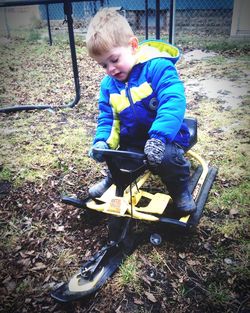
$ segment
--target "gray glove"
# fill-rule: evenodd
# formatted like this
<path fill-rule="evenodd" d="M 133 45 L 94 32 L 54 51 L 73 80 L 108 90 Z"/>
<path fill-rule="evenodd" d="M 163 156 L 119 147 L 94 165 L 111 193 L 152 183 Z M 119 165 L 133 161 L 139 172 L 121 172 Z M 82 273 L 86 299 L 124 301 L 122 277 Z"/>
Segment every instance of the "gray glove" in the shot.
<path fill-rule="evenodd" d="M 101 141 L 97 142 L 96 142 L 92 147 L 89 153 L 89 156 L 95 160 L 95 161 L 99 162 L 103 162 L 106 160 L 103 158 L 103 154 L 100 152 L 95 152 L 94 153 L 93 148 L 102 149 L 109 149 L 109 146 L 105 143 L 107 142 Z"/>
<path fill-rule="evenodd" d="M 148 140 L 147 141 L 144 148 L 144 153 L 146 154 L 148 161 L 149 165 L 154 166 L 160 165 L 164 156 L 165 149 L 165 145 L 161 140 L 154 138 L 152 138 Z"/>

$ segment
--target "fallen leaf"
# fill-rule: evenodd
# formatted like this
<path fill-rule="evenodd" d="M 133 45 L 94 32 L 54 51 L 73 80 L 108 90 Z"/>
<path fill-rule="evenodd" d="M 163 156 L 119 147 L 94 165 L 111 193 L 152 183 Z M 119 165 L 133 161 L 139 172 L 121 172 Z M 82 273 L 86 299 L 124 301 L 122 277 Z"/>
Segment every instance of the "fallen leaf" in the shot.
<path fill-rule="evenodd" d="M 211 252 L 211 247 L 210 243 L 206 243 L 205 242 L 204 247 L 207 251 Z"/>
<path fill-rule="evenodd" d="M 178 286 L 176 282 L 171 282 L 171 286 L 175 289 L 179 288 L 178 287 Z"/>
<path fill-rule="evenodd" d="M 46 254 L 46 256 L 48 259 L 52 257 L 52 253 L 48 251 Z"/>
<path fill-rule="evenodd" d="M 184 253 L 179 253 L 179 257 L 182 259 L 185 259 L 186 258 L 186 254 Z"/>
<path fill-rule="evenodd" d="M 56 224 L 54 224 L 54 229 L 58 232 L 64 232 L 65 228 L 63 225 L 60 226 Z"/>
<path fill-rule="evenodd" d="M 45 264 L 41 262 L 37 262 L 36 264 L 35 262 L 35 266 L 30 270 L 41 270 L 46 268 L 46 265 Z"/>
<path fill-rule="evenodd" d="M 145 275 L 146 279 L 151 282 L 155 282 L 156 280 L 156 279 L 147 275 Z"/>
<path fill-rule="evenodd" d="M 199 261 L 189 260 L 188 259 L 187 263 L 192 266 L 195 265 L 200 265 L 200 262 Z"/>
<path fill-rule="evenodd" d="M 29 267 L 31 263 L 31 260 L 28 258 L 24 258 L 18 261 L 17 262 L 17 263 L 26 267 Z"/>
<path fill-rule="evenodd" d="M 140 259 L 142 260 L 145 265 L 147 265 L 151 266 L 150 260 L 149 262 L 143 255 L 139 255 Z"/>
<path fill-rule="evenodd" d="M 120 309 L 121 309 L 121 304 L 115 311 L 115 313 L 122 313 Z"/>
<path fill-rule="evenodd" d="M 228 278 L 228 280 L 227 280 L 230 285 L 233 285 L 234 282 L 237 277 L 238 276 L 233 276 L 232 278 Z"/>
<path fill-rule="evenodd" d="M 3 281 L 3 285 L 4 284 L 8 291 L 9 292 L 13 291 L 16 287 L 16 283 L 13 279 L 12 281 L 12 277 L 10 276 L 6 277 Z"/>
<path fill-rule="evenodd" d="M 143 276 L 142 277 L 143 281 L 150 286 L 151 286 L 151 283 L 147 277 Z"/>
<path fill-rule="evenodd" d="M 23 258 L 27 257 L 26 256 L 26 254 L 21 251 L 20 253 L 19 251 L 20 256 Z"/>
<path fill-rule="evenodd" d="M 238 210 L 234 208 L 230 210 L 229 215 L 230 217 L 234 217 L 234 216 L 239 214 L 239 210 Z"/>
<path fill-rule="evenodd" d="M 135 298 L 133 300 L 135 304 L 142 305 L 145 303 L 139 299 Z"/>
<path fill-rule="evenodd" d="M 25 254 L 30 255 L 30 256 L 35 254 L 36 252 L 33 250 L 25 252 Z"/>
<path fill-rule="evenodd" d="M 50 274 L 48 275 L 47 276 L 44 280 L 44 283 L 48 282 L 50 280 L 51 276 Z"/>
<path fill-rule="evenodd" d="M 146 292 L 145 293 L 145 294 L 148 299 L 149 300 L 154 303 L 158 302 L 157 301 L 155 297 L 152 293 Z"/>

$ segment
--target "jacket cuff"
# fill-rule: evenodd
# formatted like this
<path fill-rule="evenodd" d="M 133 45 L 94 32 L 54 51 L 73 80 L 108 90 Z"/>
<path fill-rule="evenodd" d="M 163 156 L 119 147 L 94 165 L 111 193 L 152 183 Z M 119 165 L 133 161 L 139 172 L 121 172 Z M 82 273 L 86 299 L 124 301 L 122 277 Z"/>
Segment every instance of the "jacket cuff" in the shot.
<path fill-rule="evenodd" d="M 163 136 L 162 136 L 155 134 L 151 134 L 150 138 L 154 138 L 160 140 L 165 144 L 167 143 L 167 139 Z"/>

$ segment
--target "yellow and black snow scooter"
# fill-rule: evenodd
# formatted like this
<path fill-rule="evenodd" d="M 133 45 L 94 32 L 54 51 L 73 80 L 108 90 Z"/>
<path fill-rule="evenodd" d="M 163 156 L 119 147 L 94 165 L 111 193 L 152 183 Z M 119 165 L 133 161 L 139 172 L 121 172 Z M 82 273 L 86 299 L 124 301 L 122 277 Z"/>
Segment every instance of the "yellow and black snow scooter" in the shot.
<path fill-rule="evenodd" d="M 197 120 L 193 118 L 186 118 L 185 121 L 188 126 L 191 135 L 189 147 L 185 151 L 188 158 L 193 159 L 196 166 L 190 178 L 190 188 L 197 207 L 196 211 L 190 215 L 182 217 L 175 216 L 171 207 L 172 200 L 170 196 L 164 193 L 159 192 L 153 193 L 146 191 L 144 188 L 149 180 L 151 173 L 148 169 L 146 158 L 144 154 L 117 150 L 99 150 L 103 153 L 114 183 L 110 187 L 99 199 L 92 199 L 88 198 L 83 200 L 75 198 L 63 197 L 62 202 L 85 209 L 105 213 L 110 215 L 109 231 L 111 239 L 107 244 L 87 261 L 75 275 L 71 278 L 69 282 L 64 284 L 52 291 L 51 296 L 55 299 L 61 302 L 68 302 L 80 299 L 88 296 L 96 292 L 115 271 L 124 260 L 133 250 L 131 243 L 133 239 L 130 232 L 131 226 L 131 221 L 135 219 L 152 222 L 174 225 L 181 228 L 189 229 L 194 227 L 199 223 L 209 192 L 217 173 L 217 169 L 208 165 L 206 161 L 196 153 L 190 150 L 197 142 Z M 157 245 L 161 241 L 161 237 L 154 233 L 150 238 L 151 243 Z M 137 162 L 136 167 L 131 169 L 129 159 Z"/>

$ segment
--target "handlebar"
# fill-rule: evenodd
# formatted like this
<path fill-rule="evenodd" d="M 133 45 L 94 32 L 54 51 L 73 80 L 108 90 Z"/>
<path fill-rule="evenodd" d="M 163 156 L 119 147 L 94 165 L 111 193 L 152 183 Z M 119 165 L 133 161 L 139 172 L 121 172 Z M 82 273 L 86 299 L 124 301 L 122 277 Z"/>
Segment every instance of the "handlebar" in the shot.
<path fill-rule="evenodd" d="M 102 154 L 103 158 L 104 157 L 111 174 L 116 185 L 122 186 L 127 185 L 127 186 L 147 169 L 148 165 L 147 164 L 146 154 L 142 153 L 130 151 L 119 150 L 105 149 L 93 148 L 93 152 Z"/>
<path fill-rule="evenodd" d="M 146 157 L 144 153 L 141 153 L 129 151 L 118 150 L 106 149 L 93 148 L 93 152 L 99 152 L 103 154 L 105 156 L 116 157 L 120 157 L 128 159 L 146 160 Z"/>

